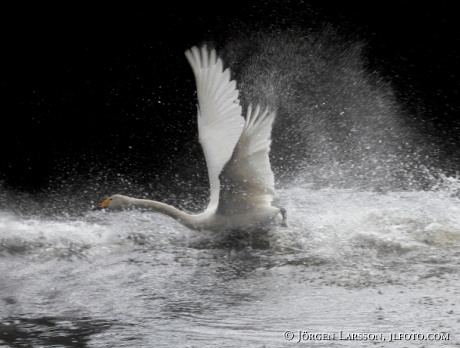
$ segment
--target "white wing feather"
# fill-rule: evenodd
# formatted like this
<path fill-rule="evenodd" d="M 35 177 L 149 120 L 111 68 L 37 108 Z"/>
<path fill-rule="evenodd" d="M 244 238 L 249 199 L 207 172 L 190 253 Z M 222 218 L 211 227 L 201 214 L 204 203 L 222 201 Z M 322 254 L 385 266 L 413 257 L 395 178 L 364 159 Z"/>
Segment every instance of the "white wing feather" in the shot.
<path fill-rule="evenodd" d="M 252 107 L 249 106 L 246 118 L 244 129 L 232 157 L 223 170 L 220 176 L 221 187 L 219 203 L 217 213 L 221 215 L 228 216 L 240 214 L 246 214 L 259 208 L 271 206 L 271 202 L 275 194 L 274 183 L 274 177 L 269 160 L 269 154 L 271 142 L 271 134 L 272 126 L 275 116 L 274 112 L 269 113 L 267 109 L 261 114 L 259 105 L 252 113 Z"/>
<path fill-rule="evenodd" d="M 241 115 L 241 107 L 239 103 L 238 92 L 235 81 L 230 81 L 230 69 L 223 70 L 223 64 L 220 58 L 216 60 L 216 54 L 215 50 L 208 51 L 204 45 L 200 50 L 196 47 L 190 48 L 185 54 L 193 70 L 196 79 L 198 103 L 198 120 L 199 140 L 203 149 L 207 165 L 211 192 L 211 196 L 207 211 L 215 210 L 219 202 L 219 191 L 220 187 L 219 176 L 226 163 L 230 160 L 236 145 L 243 131 L 244 119 Z"/>

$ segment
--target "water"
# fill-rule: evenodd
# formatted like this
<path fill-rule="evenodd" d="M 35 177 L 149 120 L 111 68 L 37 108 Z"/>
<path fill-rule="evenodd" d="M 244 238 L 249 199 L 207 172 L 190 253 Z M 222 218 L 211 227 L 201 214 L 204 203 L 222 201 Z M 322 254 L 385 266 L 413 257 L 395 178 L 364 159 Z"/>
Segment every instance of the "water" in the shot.
<path fill-rule="evenodd" d="M 304 31 L 290 30 L 242 34 L 224 45 L 221 51 L 224 60 L 231 68 L 238 82 L 243 106 L 258 102 L 271 107 L 278 112 L 274 125 L 271 161 L 277 179 L 284 180 L 303 169 L 302 177 L 314 182 L 343 187 L 355 187 L 380 190 L 423 189 L 430 185 L 430 175 L 434 167 L 454 176 L 460 162 L 456 145 L 458 140 L 443 136 L 439 130 L 425 126 L 430 115 L 418 113 L 409 114 L 402 103 L 397 99 L 392 84 L 370 68 L 363 52 L 364 43 L 340 35 L 329 25 L 321 29 Z"/>
<path fill-rule="evenodd" d="M 22 195 L 0 188 L 0 347 L 274 347 L 299 345 L 353 347 L 371 343 L 340 339 L 358 333 L 374 334 L 374 346 L 459 346 L 460 240 L 460 182 L 455 176 L 460 158 L 454 142 L 436 130 L 419 129 L 425 115 L 407 115 L 399 104 L 389 84 L 367 70 L 361 44 L 345 40 L 328 28 L 322 33 L 263 33 L 230 41 L 217 49 L 238 80 L 243 108 L 253 101 L 276 108 L 278 115 L 274 126 L 271 159 L 277 182 L 276 205 L 287 209 L 289 226 L 274 228 L 269 234 L 270 248 L 262 249 L 221 247 L 218 233 L 191 231 L 170 218 L 153 212 L 129 211 L 114 213 L 89 210 L 106 195 L 117 193 L 161 200 L 194 213 L 204 207 L 206 198 L 204 163 L 197 141 L 170 159 L 178 166 L 168 172 L 154 163 L 144 168 L 137 183 L 114 167 L 99 177 L 96 171 L 108 163 L 102 158 L 93 171 L 64 174 L 65 168 L 52 168 L 57 174 L 44 196 Z M 426 335 L 390 342 L 401 333 Z M 141 153 L 157 152 L 146 143 Z M 310 338 L 334 337 L 334 342 Z M 417 337 L 438 339 L 419 341 Z"/>
<path fill-rule="evenodd" d="M 2 212 L 0 216 L 0 345 L 7 347 L 99 347 L 104 346 L 127 347 L 177 346 L 182 347 L 221 346 L 275 347 L 296 345 L 300 331 L 335 334 L 335 346 L 356 347 L 357 341 L 339 340 L 339 333 L 383 333 L 386 341 L 378 341 L 376 346 L 389 347 L 390 333 L 449 333 L 449 339 L 435 342 L 412 340 L 399 342 L 404 346 L 452 346 L 458 344 L 460 276 L 460 201 L 450 190 L 378 193 L 354 190 L 315 189 L 306 184 L 279 190 L 277 201 L 287 208 L 290 226 L 270 231 L 270 248 L 265 250 L 217 248 L 212 246 L 214 235 L 209 232 L 192 232 L 170 218 L 153 212 L 129 211 L 114 213 L 91 211 L 71 216 L 67 214 L 41 215 L 39 210 L 26 214 Z M 300 341 L 305 345 L 331 346 L 331 341 Z M 296 333 L 293 341 L 287 341 L 283 335 L 288 329 Z"/>

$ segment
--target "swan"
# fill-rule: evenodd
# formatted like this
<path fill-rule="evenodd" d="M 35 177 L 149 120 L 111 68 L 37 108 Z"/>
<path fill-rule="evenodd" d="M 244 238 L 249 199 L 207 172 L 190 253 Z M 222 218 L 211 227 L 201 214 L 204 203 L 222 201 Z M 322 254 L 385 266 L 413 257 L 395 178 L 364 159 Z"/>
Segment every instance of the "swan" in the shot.
<path fill-rule="evenodd" d="M 195 46 L 185 52 L 186 57 L 193 70 L 196 82 L 198 105 L 198 123 L 199 139 L 205 156 L 210 186 L 210 200 L 207 208 L 202 214 L 192 215 L 183 212 L 169 205 L 151 200 L 133 198 L 117 194 L 105 199 L 98 207 L 112 209 L 135 208 L 150 209 L 170 216 L 189 228 L 196 230 L 238 230 L 275 223 L 286 225 L 286 210 L 270 205 L 275 194 L 274 178 L 269 159 L 272 125 L 276 114 L 266 109 L 262 111 L 259 105 L 254 108 L 249 105 L 245 119 L 241 114 L 242 109 L 238 97 L 239 92 L 235 81 L 230 79 L 230 69 L 223 70 L 222 60 L 216 57 L 216 50 L 208 50 L 205 45 L 200 49 Z"/>

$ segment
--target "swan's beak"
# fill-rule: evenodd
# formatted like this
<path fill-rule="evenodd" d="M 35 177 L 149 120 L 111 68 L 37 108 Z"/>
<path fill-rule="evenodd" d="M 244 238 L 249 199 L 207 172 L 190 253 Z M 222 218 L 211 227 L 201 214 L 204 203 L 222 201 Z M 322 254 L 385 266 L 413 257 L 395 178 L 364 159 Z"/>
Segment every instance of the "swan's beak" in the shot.
<path fill-rule="evenodd" d="M 105 200 L 100 204 L 99 209 L 106 208 L 109 206 L 110 200 L 111 199 L 107 199 Z"/>

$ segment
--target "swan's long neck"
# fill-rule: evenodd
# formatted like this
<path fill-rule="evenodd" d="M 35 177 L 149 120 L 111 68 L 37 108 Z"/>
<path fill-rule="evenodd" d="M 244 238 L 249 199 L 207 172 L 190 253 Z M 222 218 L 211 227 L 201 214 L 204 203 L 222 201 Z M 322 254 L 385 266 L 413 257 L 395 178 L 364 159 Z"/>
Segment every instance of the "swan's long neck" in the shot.
<path fill-rule="evenodd" d="M 151 200 L 131 198 L 130 203 L 133 206 L 140 208 L 152 210 L 162 213 L 171 217 L 177 220 L 183 224 L 190 228 L 197 228 L 196 223 L 197 225 L 197 215 L 192 215 L 185 213 L 174 207 L 167 204 L 156 201 Z"/>

